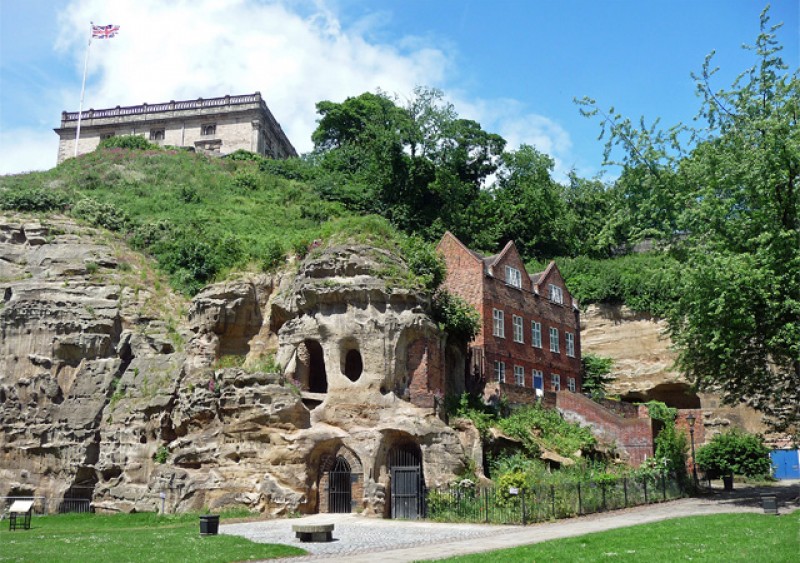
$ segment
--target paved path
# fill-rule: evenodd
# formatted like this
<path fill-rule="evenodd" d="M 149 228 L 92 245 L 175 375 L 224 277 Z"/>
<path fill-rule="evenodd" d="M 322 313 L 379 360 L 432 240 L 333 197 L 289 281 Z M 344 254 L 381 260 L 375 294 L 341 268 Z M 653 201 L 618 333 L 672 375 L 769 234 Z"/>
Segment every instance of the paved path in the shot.
<path fill-rule="evenodd" d="M 717 490 L 706 496 L 632 508 L 548 523 L 525 526 L 498 526 L 475 524 L 451 524 L 424 522 L 412 522 L 366 518 L 351 514 L 319 514 L 296 519 L 273 520 L 224 525 L 219 528 L 221 533 L 242 536 L 257 542 L 280 543 L 300 546 L 311 553 L 307 556 L 282 560 L 296 562 L 321 560 L 354 563 L 372 563 L 377 560 L 389 563 L 444 558 L 449 556 L 488 551 L 674 518 L 686 516 L 735 512 L 762 512 L 760 494 L 767 491 L 778 493 L 781 514 L 800 508 L 800 481 L 782 482 L 780 486 L 761 488 L 737 485 L 737 490 L 727 494 Z M 291 531 L 291 525 L 301 523 L 335 523 L 334 541 L 329 543 L 300 543 Z"/>

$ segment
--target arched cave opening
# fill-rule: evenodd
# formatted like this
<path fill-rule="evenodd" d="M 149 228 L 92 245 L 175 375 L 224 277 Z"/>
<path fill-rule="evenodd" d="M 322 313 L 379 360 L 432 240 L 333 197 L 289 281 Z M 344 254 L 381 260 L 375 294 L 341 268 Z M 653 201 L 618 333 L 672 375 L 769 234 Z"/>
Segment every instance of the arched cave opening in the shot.
<path fill-rule="evenodd" d="M 306 340 L 304 343 L 309 355 L 309 391 L 313 393 L 326 393 L 328 388 L 323 349 L 319 342 L 315 340 Z"/>
<path fill-rule="evenodd" d="M 345 355 L 344 370 L 344 374 L 353 382 L 357 381 L 360 377 L 363 371 L 363 361 L 360 352 L 356 349 L 349 349 Z"/>
<path fill-rule="evenodd" d="M 701 402 L 699 397 L 689 384 L 683 383 L 662 383 L 643 391 L 635 391 L 627 393 L 620 398 L 624 401 L 634 403 L 653 401 L 659 401 L 665 403 L 668 407 L 682 409 L 694 409 L 701 408 Z"/>

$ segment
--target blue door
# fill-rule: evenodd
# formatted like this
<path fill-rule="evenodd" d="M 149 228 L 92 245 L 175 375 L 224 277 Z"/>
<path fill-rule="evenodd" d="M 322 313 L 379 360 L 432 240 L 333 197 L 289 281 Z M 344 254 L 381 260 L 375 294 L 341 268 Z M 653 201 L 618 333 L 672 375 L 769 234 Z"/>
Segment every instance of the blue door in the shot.
<path fill-rule="evenodd" d="M 770 455 L 774 470 L 774 477 L 777 479 L 800 479 L 800 450 L 773 450 Z"/>

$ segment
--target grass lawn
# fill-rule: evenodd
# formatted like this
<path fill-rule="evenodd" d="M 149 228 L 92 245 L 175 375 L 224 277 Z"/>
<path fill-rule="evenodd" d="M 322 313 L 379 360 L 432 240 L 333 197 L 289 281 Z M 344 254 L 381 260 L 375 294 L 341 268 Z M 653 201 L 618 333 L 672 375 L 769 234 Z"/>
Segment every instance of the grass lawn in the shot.
<path fill-rule="evenodd" d="M 800 510 L 791 514 L 778 516 L 759 514 L 730 514 L 689 517 L 596 533 L 503 550 L 447 559 L 443 561 L 485 563 L 489 561 L 520 562 L 577 561 L 583 562 L 618 560 L 656 562 L 690 561 L 717 562 L 747 561 L 752 562 L 800 562 Z"/>
<path fill-rule="evenodd" d="M 77 514 L 33 517 L 30 530 L 9 531 L 7 521 L 0 522 L 0 561 L 61 562 L 168 562 L 172 561 L 211 562 L 225 562 L 272 558 L 305 554 L 304 550 L 291 546 L 255 543 L 240 537 L 218 535 L 200 537 L 198 514 L 167 515 L 163 516 L 151 513 L 112 515 Z"/>

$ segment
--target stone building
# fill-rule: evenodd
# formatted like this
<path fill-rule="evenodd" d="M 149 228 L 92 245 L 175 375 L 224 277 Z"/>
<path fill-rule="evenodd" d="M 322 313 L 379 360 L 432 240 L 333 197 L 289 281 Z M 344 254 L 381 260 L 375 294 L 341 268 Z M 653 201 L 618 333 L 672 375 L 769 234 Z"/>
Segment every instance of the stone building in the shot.
<path fill-rule="evenodd" d="M 250 94 L 181 101 L 102 109 L 90 109 L 82 112 L 78 154 L 84 154 L 93 151 L 102 139 L 118 135 L 141 135 L 153 143 L 191 148 L 211 154 L 224 155 L 242 149 L 273 158 L 286 158 L 298 155 L 259 93 Z M 59 136 L 58 163 L 74 155 L 79 112 L 65 112 L 62 113 L 61 127 L 54 129 Z"/>
<path fill-rule="evenodd" d="M 462 297 L 480 312 L 482 325 L 481 331 L 470 345 L 469 375 L 475 387 L 485 385 L 487 394 L 499 390 L 514 402 L 531 402 L 545 391 L 567 390 L 581 392 L 580 318 L 577 303 L 573 300 L 555 263 L 551 262 L 545 271 L 529 275 L 513 242 L 509 242 L 500 253 L 486 257 L 468 248 L 448 231 L 436 247 L 446 261 L 447 277 L 444 285 L 449 291 Z"/>

